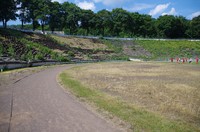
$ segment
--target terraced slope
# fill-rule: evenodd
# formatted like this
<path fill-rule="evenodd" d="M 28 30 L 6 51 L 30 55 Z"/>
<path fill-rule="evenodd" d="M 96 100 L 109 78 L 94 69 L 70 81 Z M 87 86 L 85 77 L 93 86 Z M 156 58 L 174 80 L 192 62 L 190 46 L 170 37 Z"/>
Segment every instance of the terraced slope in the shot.
<path fill-rule="evenodd" d="M 67 55 L 57 51 L 56 49 L 65 49 L 67 50 L 68 49 L 58 43 L 52 39 L 50 39 L 47 37 L 43 35 L 30 33 L 26 33 L 14 30 L 0 29 L 0 53 L 1 59 L 3 58 L 15 60 L 21 60 L 25 61 L 34 60 L 53 60 L 64 61 L 68 61 L 68 57 Z"/>

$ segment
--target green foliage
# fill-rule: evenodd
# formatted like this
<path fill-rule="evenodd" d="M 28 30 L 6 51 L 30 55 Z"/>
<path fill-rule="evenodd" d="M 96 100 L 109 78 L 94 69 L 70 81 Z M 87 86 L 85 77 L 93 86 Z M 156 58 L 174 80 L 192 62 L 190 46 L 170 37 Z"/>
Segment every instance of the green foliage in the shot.
<path fill-rule="evenodd" d="M 64 2 L 61 6 L 61 10 L 62 8 L 61 12 L 63 12 L 62 17 L 62 27 L 65 27 L 69 29 L 69 34 L 74 34 L 76 33 L 78 26 L 79 28 L 78 22 L 80 21 L 81 13 L 81 9 L 79 7 L 72 3 L 66 2 Z"/>
<path fill-rule="evenodd" d="M 70 29 L 65 28 L 64 30 L 64 34 L 69 35 L 70 33 Z"/>
<path fill-rule="evenodd" d="M 175 57 L 190 57 L 198 55 L 200 55 L 200 42 L 192 41 L 164 41 L 146 40 L 137 40 L 136 43 L 140 44 L 140 45 L 153 54 L 153 58 L 158 58 Z"/>
<path fill-rule="evenodd" d="M 15 52 L 12 44 L 10 44 L 8 48 L 8 53 L 11 57 L 15 57 Z"/>
<path fill-rule="evenodd" d="M 189 26 L 190 28 L 186 31 L 188 32 L 186 32 L 189 38 L 200 38 L 200 15 L 192 19 L 192 21 L 190 21 Z"/>
<path fill-rule="evenodd" d="M 0 34 L 5 34 L 7 36 L 11 36 L 15 38 L 19 38 L 24 37 L 24 34 L 16 30 L 8 29 L 10 30 L 6 29 L 1 29 L 0 27 Z"/>
<path fill-rule="evenodd" d="M 35 55 L 34 59 L 37 60 L 42 60 L 43 61 L 44 60 L 44 56 L 40 53 L 39 53 Z"/>
<path fill-rule="evenodd" d="M 4 54 L 3 53 L 4 49 L 2 44 L 1 43 L 0 41 L 0 56 Z"/>
<path fill-rule="evenodd" d="M 49 0 L 10 0 L 6 1 L 2 0 L 0 2 L 0 21 L 3 21 L 3 25 L 6 27 L 7 21 L 11 19 L 16 19 L 16 14 L 17 8 L 20 13 L 18 16 L 22 23 L 22 28 L 24 28 L 24 23 L 32 21 L 32 27 L 34 31 L 37 28 L 43 31 L 49 29 L 53 32 L 55 30 L 64 30 L 66 34 L 77 35 L 91 35 L 100 36 L 98 35 L 106 36 L 129 37 L 144 37 L 151 38 L 155 37 L 162 38 L 200 38 L 200 27 L 199 29 L 200 21 L 200 16 L 196 17 L 191 20 L 187 20 L 187 19 L 181 16 L 175 16 L 169 15 L 161 16 L 157 19 L 152 18 L 152 16 L 146 14 L 142 14 L 130 12 L 121 8 L 116 8 L 111 11 L 108 11 L 104 9 L 96 13 L 90 10 L 84 10 L 79 7 L 75 4 L 67 2 L 61 3 Z M 30 28 L 30 25 L 27 27 Z"/>
<path fill-rule="evenodd" d="M 0 43 L 0 57 L 5 51 L 5 54 L 7 54 L 11 57 L 17 59 L 23 60 L 26 61 L 39 60 L 43 60 L 48 59 L 45 57 L 49 57 L 48 58 L 60 61 L 68 61 L 70 60 L 66 57 L 63 57 L 63 55 L 54 51 L 51 49 L 37 42 L 33 42 L 31 37 L 28 35 L 26 35 L 26 34 L 16 30 L 6 29 L 0 29 L 0 37 L 1 39 L 5 39 L 5 41 L 7 44 L 8 48 L 5 49 L 5 43 L 4 45 Z M 59 44 L 57 41 L 48 36 L 43 36 L 45 40 L 51 41 Z M 8 40 L 12 42 L 13 43 L 8 42 Z M 11 44 L 14 43 L 16 44 Z"/>
<path fill-rule="evenodd" d="M 52 32 L 57 28 L 58 28 L 58 29 L 62 27 L 62 23 L 63 17 L 61 13 L 60 14 L 61 9 L 61 5 L 57 2 L 51 2 L 50 4 L 49 2 L 49 7 L 50 13 L 49 11 L 50 16 L 49 20 L 48 24 L 49 22 L 49 26 Z"/>
<path fill-rule="evenodd" d="M 125 55 L 118 55 L 116 56 L 112 56 L 108 59 L 113 60 L 118 60 L 125 61 L 129 61 L 129 57 Z"/>
<path fill-rule="evenodd" d="M 64 56 L 61 56 L 57 57 L 57 60 L 63 62 L 69 62 L 70 61 L 68 57 Z"/>
<path fill-rule="evenodd" d="M 80 28 L 79 30 L 78 28 L 77 35 L 86 35 L 86 31 L 84 29 Z"/>
<path fill-rule="evenodd" d="M 58 53 L 54 52 L 51 54 L 52 59 L 56 59 L 55 60 L 59 57 Z"/>
<path fill-rule="evenodd" d="M 186 24 L 186 19 L 183 17 L 177 17 L 170 15 L 166 15 L 164 16 L 160 16 L 157 20 L 157 27 L 159 31 L 159 36 L 161 36 L 169 38 L 181 38 L 185 37 L 186 28 L 187 28 L 185 22 Z"/>
<path fill-rule="evenodd" d="M 4 22 L 3 23 L 3 27 L 6 28 L 7 26 L 7 22 L 10 20 L 14 20 L 16 19 L 16 15 L 15 13 L 17 9 L 17 1 L 15 0 L 0 0 L 0 21 Z"/>
<path fill-rule="evenodd" d="M 26 59 L 27 61 L 35 59 L 34 58 L 34 57 L 32 53 L 32 51 L 29 51 L 27 55 L 26 54 Z"/>
<path fill-rule="evenodd" d="M 86 35 L 88 35 L 90 31 L 90 28 L 92 28 L 94 24 L 94 22 L 92 18 L 94 17 L 94 12 L 90 10 L 83 10 L 81 14 L 81 21 L 80 19 L 81 23 L 81 27 L 86 30 Z"/>
<path fill-rule="evenodd" d="M 110 19 L 111 13 L 108 11 L 104 9 L 105 10 L 99 10 L 101 11 L 97 12 L 95 19 L 95 21 L 96 29 L 99 35 L 105 36 L 105 31 L 111 24 L 111 20 Z"/>
<path fill-rule="evenodd" d="M 70 58 L 75 57 L 75 53 L 72 51 L 68 51 L 68 53 L 67 53 Z"/>

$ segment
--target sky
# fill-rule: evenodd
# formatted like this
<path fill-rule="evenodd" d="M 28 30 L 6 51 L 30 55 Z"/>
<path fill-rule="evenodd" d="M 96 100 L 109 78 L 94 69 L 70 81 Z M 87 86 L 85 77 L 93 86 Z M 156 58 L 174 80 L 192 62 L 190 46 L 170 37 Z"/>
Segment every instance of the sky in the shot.
<path fill-rule="evenodd" d="M 199 15 L 200 15 L 200 0 L 51 0 L 53 1 L 57 1 L 60 3 L 66 2 L 67 1 L 73 3 L 74 3 L 78 6 L 83 9 L 89 9 L 95 12 L 97 12 L 100 10 L 105 9 L 111 11 L 115 8 L 122 8 L 128 11 L 133 12 L 138 12 L 141 14 L 148 14 L 152 16 L 153 18 L 157 18 L 162 15 L 166 15 L 166 14 L 170 15 L 181 16 L 179 15 L 186 17 L 187 19 L 191 19 Z M 18 23 L 19 25 L 19 21 L 14 22 L 12 21 L 11 21 L 7 24 L 14 24 Z"/>

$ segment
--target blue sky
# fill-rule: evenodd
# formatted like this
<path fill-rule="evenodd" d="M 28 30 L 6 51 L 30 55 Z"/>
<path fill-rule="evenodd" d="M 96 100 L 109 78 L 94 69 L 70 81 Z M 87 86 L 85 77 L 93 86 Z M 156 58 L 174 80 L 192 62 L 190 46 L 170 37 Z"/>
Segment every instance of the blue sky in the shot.
<path fill-rule="evenodd" d="M 122 8 L 127 10 L 131 12 L 138 12 L 142 14 L 148 14 L 155 18 L 156 18 L 161 15 L 167 14 L 174 15 L 181 15 L 189 19 L 191 19 L 196 16 L 200 15 L 200 0 L 69 0 L 67 1 L 72 2 L 74 3 L 80 7 L 84 9 L 90 9 L 96 12 L 102 9 L 112 10 L 114 8 Z M 68 0 L 54 0 L 52 1 L 57 1 L 61 3 Z"/>
<path fill-rule="evenodd" d="M 74 3 L 78 6 L 83 9 L 89 9 L 95 11 L 93 12 L 98 12 L 99 10 L 106 9 L 111 11 L 114 8 L 122 8 L 127 10 L 131 12 L 138 12 L 142 14 L 148 14 L 155 18 L 160 17 L 158 16 L 167 14 L 172 15 L 180 15 L 185 17 L 188 19 L 192 19 L 192 18 L 197 16 L 200 15 L 200 0 L 51 0 L 53 1 L 57 1 L 60 3 L 62 3 L 66 1 Z M 20 22 L 10 22 L 7 24 L 15 24 Z"/>

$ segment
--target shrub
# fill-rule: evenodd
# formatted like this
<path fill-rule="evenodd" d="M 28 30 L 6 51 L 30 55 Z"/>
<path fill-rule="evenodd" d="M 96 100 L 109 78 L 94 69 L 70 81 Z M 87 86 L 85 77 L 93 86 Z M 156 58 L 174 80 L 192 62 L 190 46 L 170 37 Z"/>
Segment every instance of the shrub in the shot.
<path fill-rule="evenodd" d="M 44 56 L 40 53 L 39 53 L 35 55 L 35 60 L 44 60 Z"/>
<path fill-rule="evenodd" d="M 69 51 L 68 54 L 69 57 L 75 57 L 75 55 L 73 51 Z"/>

